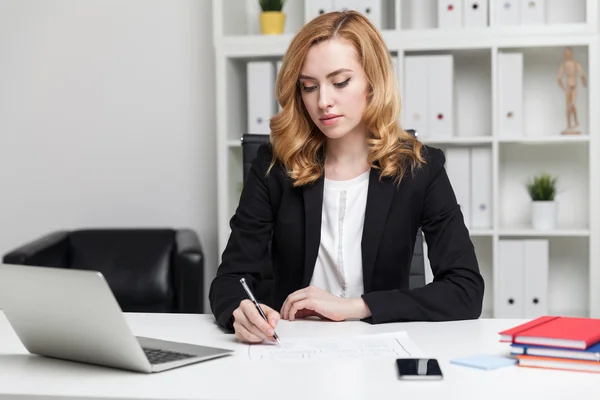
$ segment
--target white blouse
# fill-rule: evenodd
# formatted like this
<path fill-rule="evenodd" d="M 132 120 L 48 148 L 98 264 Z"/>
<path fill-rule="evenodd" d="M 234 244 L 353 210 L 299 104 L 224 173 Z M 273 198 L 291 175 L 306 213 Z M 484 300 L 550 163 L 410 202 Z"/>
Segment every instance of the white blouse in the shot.
<path fill-rule="evenodd" d="M 342 181 L 324 180 L 324 187 L 321 232 L 321 240 L 318 255 L 310 284 L 342 298 L 356 298 L 361 296 L 364 290 L 363 285 L 362 256 L 361 244 L 370 171 L 350 180 Z"/>

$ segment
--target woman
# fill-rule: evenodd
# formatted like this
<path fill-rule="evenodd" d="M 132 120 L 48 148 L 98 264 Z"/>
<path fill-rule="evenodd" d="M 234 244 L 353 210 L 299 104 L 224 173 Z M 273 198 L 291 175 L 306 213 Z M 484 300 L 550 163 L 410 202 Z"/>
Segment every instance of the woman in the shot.
<path fill-rule="evenodd" d="M 388 49 L 375 27 L 360 13 L 349 11 L 324 14 L 307 23 L 294 37 L 284 57 L 276 85 L 276 95 L 283 109 L 270 121 L 271 145 L 261 147 L 247 177 L 237 210 L 231 221 L 231 235 L 209 294 L 211 308 L 219 325 L 235 332 L 237 338 L 250 344 L 271 340 L 278 320 L 315 316 L 335 321 L 358 318 L 375 324 L 396 321 L 437 321 L 479 318 L 482 306 L 484 284 L 470 237 L 444 168 L 445 159 L 441 150 L 425 146 L 401 129 L 398 123 L 400 104 L 397 83 Z M 427 240 L 434 281 L 421 288 L 408 290 L 409 272 L 416 235 L 420 226 Z M 260 282 L 262 267 L 272 263 L 274 284 L 271 300 L 262 306 L 268 319 L 267 324 L 249 300 L 239 281 L 243 277 L 255 287 Z"/>

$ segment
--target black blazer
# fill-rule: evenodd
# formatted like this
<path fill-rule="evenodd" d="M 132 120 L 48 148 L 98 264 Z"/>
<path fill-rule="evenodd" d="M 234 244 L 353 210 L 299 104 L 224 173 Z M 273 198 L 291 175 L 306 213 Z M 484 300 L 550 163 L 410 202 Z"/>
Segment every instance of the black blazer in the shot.
<path fill-rule="evenodd" d="M 423 153 L 427 163 L 417 170 L 414 176 L 408 173 L 398 187 L 390 178 L 380 179 L 377 169 L 371 169 L 368 191 L 362 242 L 362 260 L 364 291 L 363 298 L 373 315 L 365 320 L 373 324 L 398 321 L 441 321 L 479 318 L 482 308 L 484 285 L 471 239 L 444 167 L 445 157 L 441 150 L 423 145 Z M 231 233 L 215 278 L 211 284 L 209 295 L 210 305 L 218 324 L 225 329 L 233 330 L 232 313 L 247 296 L 238 280 L 244 276 L 254 291 L 261 278 L 261 271 L 266 263 L 272 262 L 274 287 L 271 299 L 264 302 L 278 311 L 289 294 L 309 285 L 319 250 L 324 181 L 323 176 L 314 184 L 296 189 L 281 165 L 277 163 L 265 177 L 272 155 L 271 145 L 262 145 L 246 179 L 237 210 L 230 221 Z M 410 265 L 417 231 L 421 226 L 429 249 L 429 257 L 434 279 L 429 285 L 412 290 L 408 290 Z"/>

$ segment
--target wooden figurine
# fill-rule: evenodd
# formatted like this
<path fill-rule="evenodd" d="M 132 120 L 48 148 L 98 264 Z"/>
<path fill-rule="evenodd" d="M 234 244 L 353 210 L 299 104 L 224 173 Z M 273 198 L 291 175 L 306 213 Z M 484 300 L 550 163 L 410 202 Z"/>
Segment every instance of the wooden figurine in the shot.
<path fill-rule="evenodd" d="M 566 47 L 564 51 L 564 62 L 560 65 L 558 73 L 558 85 L 565 91 L 566 107 L 566 114 L 567 126 L 562 132 L 563 135 L 570 134 L 578 134 L 582 133 L 578 129 L 579 123 L 576 106 L 577 96 L 577 78 L 580 77 L 583 86 L 587 88 L 587 78 L 580 63 L 573 59 L 573 52 L 571 47 Z"/>

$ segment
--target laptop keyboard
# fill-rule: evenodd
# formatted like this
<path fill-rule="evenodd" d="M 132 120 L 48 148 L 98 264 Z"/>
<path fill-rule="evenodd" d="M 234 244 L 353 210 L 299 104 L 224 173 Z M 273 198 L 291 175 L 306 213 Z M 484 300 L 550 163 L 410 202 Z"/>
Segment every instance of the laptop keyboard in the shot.
<path fill-rule="evenodd" d="M 151 364 L 158 364 L 175 361 L 195 357 L 197 355 L 175 352 L 160 349 L 150 348 L 143 348 L 144 351 L 148 359 Z"/>

